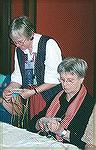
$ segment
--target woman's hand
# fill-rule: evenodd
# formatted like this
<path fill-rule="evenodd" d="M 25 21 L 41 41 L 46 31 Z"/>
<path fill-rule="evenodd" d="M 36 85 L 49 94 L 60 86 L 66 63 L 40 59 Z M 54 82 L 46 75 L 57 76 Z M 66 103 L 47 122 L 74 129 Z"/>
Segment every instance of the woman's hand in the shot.
<path fill-rule="evenodd" d="M 60 122 L 55 119 L 57 118 L 51 118 L 53 119 L 49 120 L 48 125 L 47 123 L 48 129 L 52 132 L 56 132 L 58 129 L 60 125 Z"/>
<path fill-rule="evenodd" d="M 36 127 L 37 130 L 45 130 L 46 126 L 45 128 L 47 122 L 46 117 L 42 117 L 41 119 L 37 120 Z"/>
<path fill-rule="evenodd" d="M 3 93 L 3 97 L 7 102 L 11 100 L 12 98 L 12 92 L 9 90 L 5 89 Z"/>
<path fill-rule="evenodd" d="M 51 130 L 49 131 L 54 132 L 59 128 L 60 122 L 59 124 L 60 118 L 53 118 L 41 117 L 43 118 L 39 119 L 38 124 L 39 124 L 39 128 L 42 130 L 47 130 L 45 131 Z"/>
<path fill-rule="evenodd" d="M 13 91 L 14 87 L 15 89 L 19 89 L 21 86 L 19 83 L 11 82 L 8 86 L 3 92 L 3 99 L 4 97 L 5 101 L 10 102 L 12 98 Z"/>

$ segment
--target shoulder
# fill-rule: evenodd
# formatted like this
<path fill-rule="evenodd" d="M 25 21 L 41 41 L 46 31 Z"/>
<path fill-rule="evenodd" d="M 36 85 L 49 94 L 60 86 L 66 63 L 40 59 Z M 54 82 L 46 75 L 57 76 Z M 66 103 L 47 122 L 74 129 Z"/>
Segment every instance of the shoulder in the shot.
<path fill-rule="evenodd" d="M 33 43 L 44 42 L 46 42 L 46 47 L 55 47 L 53 46 L 57 47 L 58 45 L 58 43 L 56 39 L 51 36 L 43 34 L 34 33 L 34 36 Z"/>
<path fill-rule="evenodd" d="M 85 98 L 88 99 L 93 99 L 93 97 L 88 91 Z"/>
<path fill-rule="evenodd" d="M 90 109 L 94 107 L 95 103 L 95 99 L 94 98 L 91 94 L 87 92 L 86 97 L 85 95 L 85 100 L 84 101 L 86 105 L 90 107 Z"/>
<path fill-rule="evenodd" d="M 43 35 L 42 34 L 34 33 L 34 39 L 41 39 L 39 38 Z"/>
<path fill-rule="evenodd" d="M 40 36 L 40 39 L 45 40 L 47 41 L 47 45 L 50 44 L 51 44 L 52 47 L 53 44 L 57 44 L 57 43 L 56 39 L 51 36 L 47 35 L 44 35 L 44 34 Z M 40 34 L 39 33 L 39 35 L 40 35 Z"/>
<path fill-rule="evenodd" d="M 85 95 L 85 100 L 88 101 L 92 102 L 93 104 L 94 100 L 93 96 L 89 93 L 87 91 L 86 97 Z"/>

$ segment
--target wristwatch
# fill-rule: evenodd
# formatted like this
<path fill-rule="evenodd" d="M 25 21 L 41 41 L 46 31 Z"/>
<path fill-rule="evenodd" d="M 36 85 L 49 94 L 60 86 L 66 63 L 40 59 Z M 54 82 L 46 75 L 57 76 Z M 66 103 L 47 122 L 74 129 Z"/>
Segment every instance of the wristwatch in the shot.
<path fill-rule="evenodd" d="M 64 129 L 61 134 L 62 139 L 67 133 L 67 130 L 65 129 Z"/>

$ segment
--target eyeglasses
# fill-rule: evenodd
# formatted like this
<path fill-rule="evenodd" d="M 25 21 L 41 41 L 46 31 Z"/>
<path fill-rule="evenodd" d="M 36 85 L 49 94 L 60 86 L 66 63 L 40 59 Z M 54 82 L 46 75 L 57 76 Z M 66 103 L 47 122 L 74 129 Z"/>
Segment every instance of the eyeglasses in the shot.
<path fill-rule="evenodd" d="M 25 39 L 20 41 L 20 40 L 17 41 L 11 40 L 11 44 L 18 46 L 22 46 L 26 44 L 27 41 L 32 40 L 34 39 L 33 35 L 30 39 L 26 38 Z"/>
<path fill-rule="evenodd" d="M 20 46 L 25 45 L 26 41 L 28 41 L 27 37 L 26 39 L 25 39 L 21 41 L 17 40 L 19 41 L 13 41 L 12 39 L 11 43 L 17 46 Z"/>
<path fill-rule="evenodd" d="M 62 83 L 63 81 L 63 83 L 74 84 L 80 79 L 76 78 L 78 79 L 70 79 L 72 78 L 65 79 L 61 78 L 57 80 L 60 80 L 58 81 Z"/>

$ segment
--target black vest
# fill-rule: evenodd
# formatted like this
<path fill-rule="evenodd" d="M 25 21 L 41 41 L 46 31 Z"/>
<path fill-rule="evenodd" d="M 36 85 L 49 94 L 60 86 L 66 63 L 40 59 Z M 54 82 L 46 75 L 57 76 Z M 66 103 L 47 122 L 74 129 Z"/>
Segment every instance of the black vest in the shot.
<path fill-rule="evenodd" d="M 39 41 L 38 46 L 38 50 L 36 59 L 35 64 L 35 73 L 37 81 L 37 84 L 38 86 L 44 83 L 44 75 L 45 67 L 44 63 L 46 55 L 46 42 L 51 38 L 48 36 L 42 35 Z M 17 56 L 18 60 L 21 73 L 22 77 L 22 86 L 24 87 L 26 86 L 24 80 L 25 82 L 25 70 L 24 61 L 25 63 L 24 57 L 24 53 L 21 49 L 20 51 L 20 48 L 17 48 Z M 46 101 L 51 101 L 58 92 L 62 89 L 61 84 L 58 85 L 52 88 L 41 93 L 43 97 L 45 100 Z"/>

